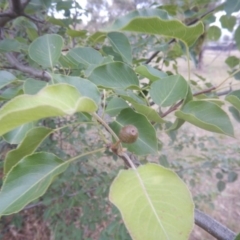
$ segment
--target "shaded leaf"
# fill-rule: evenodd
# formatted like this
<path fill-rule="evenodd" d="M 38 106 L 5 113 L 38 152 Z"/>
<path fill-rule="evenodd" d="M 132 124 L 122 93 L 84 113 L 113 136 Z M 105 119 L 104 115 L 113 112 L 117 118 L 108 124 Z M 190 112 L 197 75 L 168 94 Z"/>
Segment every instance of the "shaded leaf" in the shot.
<path fill-rule="evenodd" d="M 140 155 L 153 154 L 157 152 L 157 141 L 155 129 L 153 127 L 146 118 L 146 117 L 141 114 L 135 113 L 132 109 L 128 108 L 121 111 L 121 112 L 117 117 L 116 121 L 110 124 L 110 126 L 114 131 L 117 135 L 123 126 L 130 125 L 130 124 L 135 126 L 138 130 L 139 134 L 137 141 L 131 144 L 123 144 L 123 146 L 127 148 L 129 151 L 133 152 L 138 155 Z"/>
<path fill-rule="evenodd" d="M 237 180 L 238 176 L 239 175 L 235 172 L 232 171 L 228 173 L 228 182 L 233 182 Z"/>
<path fill-rule="evenodd" d="M 140 97 L 135 94 L 132 90 L 128 89 L 127 90 L 115 89 L 115 93 L 122 97 L 123 99 L 129 101 L 127 102 L 133 103 L 146 104 L 146 103 L 143 98 Z"/>
<path fill-rule="evenodd" d="M 221 192 L 226 188 L 226 183 L 225 182 L 220 180 L 219 182 L 218 180 L 217 187 L 218 191 Z"/>
<path fill-rule="evenodd" d="M 87 97 L 81 96 L 78 90 L 74 87 L 67 84 L 56 84 L 44 88 L 36 95 L 22 95 L 15 98 L 4 105 L 0 110 L 0 135 L 1 135 L 25 123 L 37 120 L 48 117 L 70 115 L 76 112 L 92 112 L 96 111 L 97 107 L 96 103 L 91 99 Z"/>
<path fill-rule="evenodd" d="M 18 41 L 14 39 L 7 39 L 7 38 L 0 41 L 0 52 L 20 52 L 21 48 L 21 43 Z"/>
<path fill-rule="evenodd" d="M 183 99 L 187 96 L 188 90 L 188 85 L 186 81 L 182 76 L 178 75 L 173 75 L 164 78 L 160 80 L 156 81 L 151 84 L 150 93 L 150 95 L 154 102 L 164 107 L 170 106 L 178 101 Z"/>
<path fill-rule="evenodd" d="M 183 106 L 181 110 L 175 112 L 175 115 L 179 118 L 184 120 L 196 126 L 209 131 L 224 134 L 231 136 L 235 135 L 234 134 L 232 125 L 228 116 L 219 106 L 214 103 L 205 101 L 203 100 L 197 100 L 195 101 L 190 101 L 186 104 Z"/>
<path fill-rule="evenodd" d="M 132 64 L 132 52 L 130 44 L 128 39 L 123 33 L 117 32 L 111 32 L 107 34 L 107 36 L 115 52 L 119 53 L 124 61 L 130 65 Z"/>
<path fill-rule="evenodd" d="M 94 69 L 89 78 L 92 82 L 99 86 L 116 89 L 125 89 L 131 86 L 138 86 L 139 84 L 138 79 L 135 73 L 132 68 L 131 68 L 127 65 L 121 62 L 114 62 L 112 63 L 108 63 L 104 65 L 102 65 Z"/>
<path fill-rule="evenodd" d="M 14 81 L 16 78 L 12 73 L 8 72 L 3 70 L 4 71 L 0 71 L 0 89 Z"/>
<path fill-rule="evenodd" d="M 240 90 L 235 90 L 237 91 L 234 91 L 229 94 L 225 97 L 225 100 L 229 102 L 239 111 L 240 111 Z"/>
<path fill-rule="evenodd" d="M 230 105 L 229 110 L 234 118 L 234 119 L 240 123 L 240 112 L 235 108 L 231 106 Z"/>
<path fill-rule="evenodd" d="M 43 88 L 47 85 L 47 82 L 42 81 L 33 79 L 31 78 L 27 79 L 24 83 L 23 88 L 25 94 L 35 94 L 37 93 Z"/>
<path fill-rule="evenodd" d="M 85 30 L 79 30 L 68 29 L 66 30 L 66 34 L 67 34 L 71 37 L 80 37 L 85 38 L 87 34 L 87 31 Z"/>
<path fill-rule="evenodd" d="M 12 168 L 14 166 L 24 157 L 33 153 L 41 143 L 53 130 L 49 128 L 43 127 L 37 127 L 28 131 L 25 137 L 21 143 L 19 144 L 17 148 L 12 150 L 7 153 L 4 163 L 4 174 L 6 175 Z"/>
<path fill-rule="evenodd" d="M 240 2 L 235 0 L 227 0 L 224 4 L 224 9 L 228 15 L 230 15 L 234 12 L 236 12 L 240 10 Z"/>
<path fill-rule="evenodd" d="M 4 181 L 0 194 L 0 216 L 4 215 L 8 215 L 19 211 L 25 207 L 28 203 L 34 200 L 43 195 L 53 180 L 54 177 L 65 171 L 68 166 L 68 162 L 63 161 L 56 156 L 50 153 L 45 153 L 37 153 L 27 156 L 20 161 L 7 175 Z"/>
<path fill-rule="evenodd" d="M 63 39 L 60 35 L 54 34 L 46 34 L 46 35 L 39 37 L 32 42 L 29 47 L 29 55 L 31 59 L 44 67 L 48 67 L 53 68 L 54 66 L 57 62 L 60 57 L 63 44 Z"/>
<path fill-rule="evenodd" d="M 234 39 L 236 43 L 238 49 L 240 50 L 240 26 L 238 26 L 236 30 L 234 35 Z"/>
<path fill-rule="evenodd" d="M 124 222 L 133 240 L 154 240 L 158 239 L 167 240 L 173 239 L 184 240 L 188 239 L 191 231 L 194 225 L 194 206 L 191 195 L 187 187 L 177 174 L 170 170 L 155 164 L 147 164 L 136 168 L 138 169 L 121 170 L 120 172 L 111 185 L 109 196 L 110 200 L 120 211 Z"/>
<path fill-rule="evenodd" d="M 106 110 L 105 112 L 111 116 L 113 117 L 114 116 L 118 115 L 121 111 L 122 110 L 126 108 L 129 108 L 129 105 L 122 99 L 117 97 L 113 97 L 110 101 L 108 101 Z"/>

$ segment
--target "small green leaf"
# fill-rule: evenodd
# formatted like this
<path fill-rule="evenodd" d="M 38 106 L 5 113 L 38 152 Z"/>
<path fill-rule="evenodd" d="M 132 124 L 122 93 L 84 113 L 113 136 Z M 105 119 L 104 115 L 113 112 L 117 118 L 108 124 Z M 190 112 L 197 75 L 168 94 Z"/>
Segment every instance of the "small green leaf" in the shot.
<path fill-rule="evenodd" d="M 123 144 L 123 146 L 127 148 L 129 151 L 133 152 L 138 155 L 142 155 L 153 154 L 157 152 L 157 142 L 156 133 L 153 127 L 146 118 L 146 117 L 141 114 L 135 113 L 132 109 L 128 108 L 121 111 L 121 112 L 117 117 L 116 121 L 110 124 L 110 127 L 114 130 L 117 135 L 123 126 L 129 125 L 133 125 L 138 129 L 139 135 L 137 141 L 131 144 Z"/>
<path fill-rule="evenodd" d="M 233 182 L 237 180 L 238 176 L 239 175 L 235 172 L 232 171 L 228 173 L 228 182 L 232 183 Z"/>
<path fill-rule="evenodd" d="M 198 22 L 197 24 L 191 26 L 187 26 L 177 20 L 167 20 L 167 15 L 165 11 L 157 9 L 144 9 L 140 10 L 137 10 L 126 15 L 116 20 L 112 27 L 113 30 L 119 30 L 135 32 L 147 34 L 162 35 L 167 37 L 176 38 L 184 42 L 189 46 L 193 45 L 194 43 L 204 31 L 204 27 L 202 22 Z"/>
<path fill-rule="evenodd" d="M 195 101 L 190 101 L 182 107 L 182 109 L 178 111 L 176 111 L 175 115 L 179 118 L 191 123 L 196 126 L 206 130 L 209 131 L 224 134 L 231 136 L 235 135 L 233 134 L 233 128 L 230 120 L 228 116 L 219 106 L 214 103 L 205 101 L 203 100 L 197 100 Z"/>
<path fill-rule="evenodd" d="M 219 182 L 218 180 L 217 187 L 218 191 L 221 192 L 226 188 L 226 183 L 225 182 L 220 180 Z"/>
<path fill-rule="evenodd" d="M 11 169 L 14 166 L 24 157 L 33 153 L 40 144 L 53 130 L 48 128 L 42 127 L 37 127 L 28 131 L 25 137 L 22 141 L 18 146 L 17 148 L 12 150 L 7 153 L 4 163 L 4 174 L 6 175 Z"/>
<path fill-rule="evenodd" d="M 172 171 L 156 164 L 147 164 L 136 168 L 138 169 L 121 170 L 120 172 L 111 185 L 109 196 L 110 200 L 120 211 L 124 222 L 133 240 L 154 240 L 158 239 L 167 240 L 173 239 L 184 240 L 188 239 L 191 231 L 194 225 L 194 204 L 190 193 L 187 187 L 181 179 Z"/>
<path fill-rule="evenodd" d="M 156 81 L 151 84 L 150 95 L 154 102 L 164 107 L 170 106 L 178 101 L 183 99 L 187 96 L 188 90 L 188 85 L 186 81 L 182 76 L 178 75 L 173 75 L 164 78 L 160 80 Z"/>
<path fill-rule="evenodd" d="M 229 56 L 225 61 L 226 64 L 231 68 L 233 68 L 239 65 L 240 63 L 240 59 L 235 56 Z"/>
<path fill-rule="evenodd" d="M 37 120 L 48 117 L 61 116 L 74 114 L 76 112 L 87 112 L 91 113 L 97 111 L 97 106 L 95 102 L 91 99 L 87 97 L 81 96 L 78 90 L 74 87 L 67 84 L 56 84 L 44 88 L 36 95 L 22 95 L 15 98 L 10 101 L 3 106 L 0 110 L 0 136 L 7 132 L 25 123 L 31 122 Z"/>
<path fill-rule="evenodd" d="M 127 65 L 121 62 L 112 62 L 114 63 L 110 63 L 103 65 L 102 65 L 94 69 L 89 78 L 92 82 L 99 86 L 116 89 L 124 89 L 128 88 L 132 86 L 138 86 L 139 84 L 138 79 L 135 73 L 132 68 L 131 68 Z"/>
<path fill-rule="evenodd" d="M 87 67 L 92 64 L 95 65 L 95 64 L 97 65 L 101 63 L 103 59 L 102 55 L 96 50 L 90 47 L 77 47 L 79 48 L 74 48 L 69 51 L 67 55 L 68 58 L 70 59 L 74 59 L 76 62 L 81 64 Z"/>
<path fill-rule="evenodd" d="M 240 90 L 237 90 L 232 92 L 226 96 L 225 100 L 229 102 L 239 111 L 240 111 Z"/>
<path fill-rule="evenodd" d="M 119 53 L 124 61 L 130 65 L 132 64 L 132 52 L 130 44 L 127 37 L 122 33 L 118 32 L 111 32 L 107 34 L 107 36 L 115 52 Z"/>
<path fill-rule="evenodd" d="M 2 70 L 4 71 L 0 71 L 0 89 L 9 84 L 15 80 L 16 80 L 16 78 L 12 73 Z"/>
<path fill-rule="evenodd" d="M 150 121 L 152 121 L 158 123 L 165 123 L 165 122 L 156 111 L 152 108 L 145 105 L 143 105 L 136 103 L 132 103 L 133 106 L 137 112 L 142 114 Z"/>
<path fill-rule="evenodd" d="M 44 67 L 46 67 L 53 68 L 54 66 L 57 62 L 60 57 L 63 44 L 63 39 L 60 35 L 54 34 L 46 34 L 46 35 L 39 37 L 32 42 L 29 47 L 29 55 L 31 59 L 40 65 Z"/>
<path fill-rule="evenodd" d="M 87 34 L 87 31 L 85 30 L 79 30 L 67 29 L 66 34 L 67 34 L 71 37 L 80 37 L 85 38 Z"/>
<path fill-rule="evenodd" d="M 129 106 L 123 99 L 116 97 L 113 98 L 109 101 L 108 102 L 107 107 L 105 112 L 111 116 L 113 117 L 114 116 L 118 115 L 121 111 L 122 110 L 126 108 L 129 108 Z"/>
<path fill-rule="evenodd" d="M 32 121 L 31 123 L 27 123 L 3 135 L 3 139 L 9 143 L 12 144 L 19 144 L 23 139 L 28 131 L 33 128 L 35 124 Z"/>
<path fill-rule="evenodd" d="M 221 15 L 220 21 L 223 29 L 224 28 L 225 28 L 232 32 L 234 27 L 236 23 L 236 18 L 235 16 L 231 16 L 223 15 L 222 17 Z"/>
<path fill-rule="evenodd" d="M 211 28 L 210 26 L 207 32 L 207 35 L 208 39 L 212 41 L 216 41 L 220 38 L 221 34 L 221 29 L 219 27 L 215 26 L 211 26 Z"/>
<path fill-rule="evenodd" d="M 32 95 L 37 93 L 43 88 L 47 85 L 47 82 L 42 81 L 33 79 L 31 78 L 27 79 L 24 83 L 23 88 L 25 94 L 30 94 Z"/>
<path fill-rule="evenodd" d="M 138 66 L 135 70 L 137 74 L 138 73 L 143 76 L 147 78 L 151 81 L 155 81 L 163 78 L 169 76 L 164 72 L 160 71 L 155 68 L 152 67 L 148 65 L 142 65 Z"/>
<path fill-rule="evenodd" d="M 8 215 L 19 211 L 25 207 L 28 203 L 34 200 L 43 195 L 53 180 L 55 176 L 56 176 L 65 171 L 68 166 L 68 162 L 64 161 L 60 159 L 56 156 L 50 153 L 35 153 L 24 158 L 8 173 L 4 181 L 0 194 L 0 216 L 4 215 Z"/>

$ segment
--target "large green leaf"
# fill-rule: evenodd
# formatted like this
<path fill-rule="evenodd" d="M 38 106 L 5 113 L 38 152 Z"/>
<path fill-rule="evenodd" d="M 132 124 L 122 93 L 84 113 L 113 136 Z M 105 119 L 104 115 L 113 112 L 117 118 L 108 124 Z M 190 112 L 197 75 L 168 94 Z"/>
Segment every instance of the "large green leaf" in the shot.
<path fill-rule="evenodd" d="M 115 21 L 112 27 L 113 30 L 121 30 L 126 31 L 137 32 L 147 34 L 151 34 L 162 35 L 167 37 L 176 38 L 184 42 L 190 47 L 200 36 L 204 31 L 204 27 L 202 22 L 198 22 L 197 24 L 189 26 L 184 25 L 184 24 L 177 20 L 167 20 L 165 16 L 166 12 L 161 10 L 158 10 L 159 13 L 162 12 L 159 15 L 153 12 L 149 9 L 144 9 L 141 13 L 144 11 L 148 14 L 139 14 L 140 10 L 131 13 Z"/>
<path fill-rule="evenodd" d="M 227 114 L 216 104 L 212 102 L 208 102 L 203 100 L 197 100 L 195 101 L 190 101 L 186 104 L 183 107 L 180 111 L 176 111 L 175 115 L 179 118 L 191 123 L 196 126 L 209 131 L 224 134 L 231 136 L 235 135 L 233 134 L 233 128 L 230 120 Z"/>
<path fill-rule="evenodd" d="M 163 78 L 169 76 L 164 72 L 162 72 L 148 65 L 141 65 L 139 66 L 134 70 L 138 73 L 143 76 L 147 78 L 151 81 L 155 81 Z"/>
<path fill-rule="evenodd" d="M 28 131 L 34 127 L 35 123 L 31 122 L 29 123 L 24 124 L 17 128 L 3 135 L 4 140 L 11 144 L 19 144 L 23 139 Z"/>
<path fill-rule="evenodd" d="M 146 118 L 146 117 L 141 114 L 135 113 L 132 109 L 128 108 L 121 111 L 116 120 L 116 121 L 110 124 L 110 127 L 118 134 L 120 130 L 123 126 L 129 125 L 133 125 L 138 129 L 139 135 L 137 141 L 131 144 L 123 144 L 123 146 L 127 148 L 129 151 L 133 152 L 138 155 L 142 155 L 153 154 L 157 152 L 157 142 L 156 133 L 153 127 L 150 123 Z"/>
<path fill-rule="evenodd" d="M 65 171 L 68 166 L 68 162 L 64 161 L 60 159 L 56 156 L 50 153 L 45 153 L 37 153 L 27 156 L 20 161 L 7 175 L 3 184 L 0 194 L 0 216 L 4 215 L 8 215 L 20 211 L 24 207 L 30 202 L 34 200 L 43 195 L 51 183 L 54 177 Z"/>
<path fill-rule="evenodd" d="M 240 90 L 235 90 L 237 91 L 234 91 L 227 95 L 225 99 L 229 102 L 239 111 L 240 111 Z"/>
<path fill-rule="evenodd" d="M 29 47 L 29 54 L 30 58 L 36 62 L 44 67 L 48 67 L 53 68 L 54 66 L 57 62 L 61 55 L 62 45 L 63 47 L 63 39 L 60 35 L 54 34 L 46 34 L 46 35 L 39 37 L 32 42 Z"/>
<path fill-rule="evenodd" d="M 44 87 L 38 94 L 34 95 L 22 95 L 17 97 L 10 101 L 6 104 L 0 110 L 0 135 L 1 135 L 25 123 L 49 117 L 57 116 L 70 115 L 76 112 L 92 112 L 96 111 L 97 107 L 96 103 L 91 99 L 85 96 L 81 96 L 78 90 L 74 87 L 70 85 L 66 84 L 58 84 Z"/>
<path fill-rule="evenodd" d="M 68 58 L 73 59 L 78 63 L 82 64 L 86 67 L 87 67 L 92 64 L 95 65 L 95 64 L 99 64 L 102 62 L 103 58 L 101 54 L 96 50 L 90 47 L 77 47 L 79 48 L 74 48 L 69 51 L 67 55 Z"/>
<path fill-rule="evenodd" d="M 164 78 L 160 80 L 156 81 L 151 84 L 150 95 L 154 102 L 164 107 L 170 106 L 178 101 L 183 99 L 187 96 L 188 90 L 188 85 L 186 81 L 182 76 L 178 75 L 173 75 Z"/>
<path fill-rule="evenodd" d="M 55 74 L 53 74 L 53 79 L 58 83 L 67 83 L 77 88 L 81 95 L 81 96 L 85 96 L 90 98 L 94 100 L 97 103 L 99 103 L 101 99 L 100 93 L 96 85 L 86 79 L 74 76 L 70 76 Z"/>
<path fill-rule="evenodd" d="M 3 70 L 4 71 L 0 71 L 0 89 L 14 81 L 16 78 L 12 73 L 8 72 Z"/>
<path fill-rule="evenodd" d="M 94 69 L 89 78 L 92 82 L 99 86 L 116 89 L 125 89 L 131 86 L 138 86 L 139 84 L 138 79 L 135 73 L 132 68 L 131 68 L 127 65 L 121 62 L 112 62 L 114 63 L 110 63 L 103 65 L 102 65 Z"/>
<path fill-rule="evenodd" d="M 194 225 L 194 206 L 190 192 L 182 180 L 172 171 L 156 164 L 148 164 L 139 167 L 135 170 L 131 169 L 127 170 L 121 170 L 120 172 L 111 185 L 109 195 L 110 201 L 120 210 L 124 222 L 133 240 L 154 240 L 158 239 L 165 240 L 185 240 L 189 238 L 189 235 Z"/>
<path fill-rule="evenodd" d="M 14 166 L 24 157 L 33 153 L 40 144 L 53 130 L 45 127 L 36 127 L 27 132 L 26 136 L 16 149 L 14 149 L 8 152 L 4 161 L 4 174 L 6 175 L 11 169 Z"/>
<path fill-rule="evenodd" d="M 132 64 L 132 52 L 130 44 L 127 37 L 122 33 L 118 32 L 109 32 L 107 36 L 115 52 L 119 53 L 124 61 L 130 65 Z"/>
<path fill-rule="evenodd" d="M 142 114 L 150 121 L 152 121 L 158 123 L 163 123 L 165 122 L 155 110 L 151 107 L 144 105 L 136 103 L 132 103 L 133 106 L 137 112 Z"/>

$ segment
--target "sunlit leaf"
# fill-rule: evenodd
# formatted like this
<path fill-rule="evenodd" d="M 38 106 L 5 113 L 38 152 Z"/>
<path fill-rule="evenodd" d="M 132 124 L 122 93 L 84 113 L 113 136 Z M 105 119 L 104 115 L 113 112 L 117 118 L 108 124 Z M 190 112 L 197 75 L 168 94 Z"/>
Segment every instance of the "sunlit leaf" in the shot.
<path fill-rule="evenodd" d="M 155 239 L 168 240 L 173 239 L 184 240 L 188 239 L 191 231 L 194 225 L 194 206 L 191 195 L 187 187 L 181 179 L 172 171 L 156 164 L 146 164 L 136 169 L 122 170 L 114 180 L 110 188 L 109 199 L 120 211 L 124 222 L 133 240 L 157 240 Z"/>

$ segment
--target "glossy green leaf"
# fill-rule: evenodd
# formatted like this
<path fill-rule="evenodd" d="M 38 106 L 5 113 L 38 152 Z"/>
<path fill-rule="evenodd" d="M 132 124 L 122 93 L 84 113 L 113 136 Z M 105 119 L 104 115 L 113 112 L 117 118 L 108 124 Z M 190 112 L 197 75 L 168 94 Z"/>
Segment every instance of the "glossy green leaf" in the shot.
<path fill-rule="evenodd" d="M 39 91 L 47 85 L 47 82 L 33 79 L 31 78 L 27 79 L 24 83 L 23 88 L 25 94 L 35 94 L 39 92 Z"/>
<path fill-rule="evenodd" d="M 57 74 L 53 74 L 53 79 L 58 83 L 66 83 L 74 86 L 80 92 L 81 96 L 84 96 L 88 97 L 92 99 L 97 103 L 99 103 L 101 99 L 100 93 L 96 85 L 86 79 L 74 76 L 69 76 Z"/>
<path fill-rule="evenodd" d="M 4 215 L 8 215 L 19 211 L 25 207 L 28 203 L 34 200 L 43 195 L 53 180 L 55 176 L 56 176 L 65 171 L 68 166 L 68 162 L 64 161 L 60 159 L 56 156 L 50 153 L 45 153 L 36 153 L 25 157 L 7 174 L 2 187 L 0 194 L 0 216 Z"/>
<path fill-rule="evenodd" d="M 133 240 L 154 240 L 158 239 L 165 240 L 171 240 L 173 239 L 184 240 L 188 239 L 191 231 L 194 225 L 194 204 L 190 192 L 184 182 L 172 171 L 156 164 L 147 164 L 136 168 L 138 169 L 121 170 L 120 172 L 111 185 L 109 196 L 110 200 L 120 211 L 124 222 Z"/>
<path fill-rule="evenodd" d="M 129 106 L 123 99 L 122 99 L 118 97 L 116 97 L 112 98 L 112 99 L 108 101 L 106 110 L 105 112 L 111 116 L 113 117 L 114 116 L 118 115 L 121 111 L 122 110 L 130 107 Z"/>
<path fill-rule="evenodd" d="M 150 93 L 150 95 L 154 102 L 164 107 L 170 106 L 178 101 L 183 99 L 186 98 L 188 91 L 188 85 L 185 79 L 180 75 L 171 75 L 160 80 L 156 81 L 151 84 Z"/>
<path fill-rule="evenodd" d="M 31 122 L 29 123 L 24 124 L 17 128 L 3 135 L 4 140 L 11 144 L 19 144 L 23 139 L 28 131 L 34 127 L 35 123 Z"/>
<path fill-rule="evenodd" d="M 222 15 L 224 16 L 221 16 L 220 20 L 222 28 L 225 28 L 229 30 L 229 31 L 233 31 L 233 29 L 236 23 L 236 17 L 234 16 Z"/>
<path fill-rule="evenodd" d="M 210 26 L 207 32 L 207 35 L 208 39 L 212 41 L 216 41 L 220 38 L 221 34 L 221 29 L 219 27 L 215 26 L 211 26 L 211 28 Z"/>
<path fill-rule="evenodd" d="M 4 161 L 4 174 L 6 175 L 12 168 L 14 166 L 24 157 L 33 153 L 41 143 L 53 130 L 49 128 L 43 127 L 37 127 L 28 131 L 25 137 L 21 143 L 19 144 L 17 148 L 12 150 L 8 152 Z"/>
<path fill-rule="evenodd" d="M 48 117 L 70 115 L 76 112 L 92 112 L 96 111 L 97 107 L 96 103 L 91 99 L 87 97 L 81 96 L 78 90 L 74 87 L 67 84 L 56 84 L 44 88 L 36 95 L 25 95 L 19 96 L 10 101 L 3 106 L 0 110 L 0 135 L 1 135 L 25 123 L 37 120 Z"/>
<path fill-rule="evenodd" d="M 209 102 L 202 100 L 197 100 L 195 101 L 191 101 L 184 105 L 181 110 L 177 111 L 176 111 L 175 115 L 179 118 L 184 120 L 196 126 L 209 131 L 224 134 L 231 136 L 235 135 L 233 134 L 233 128 L 230 120 L 227 114 L 217 105 L 215 103 Z"/>
<path fill-rule="evenodd" d="M 144 105 L 136 103 L 132 103 L 133 106 L 135 110 L 139 113 L 143 114 L 150 122 L 163 123 L 165 122 L 155 110 L 151 107 Z"/>
<path fill-rule="evenodd" d="M 225 99 L 226 99 L 226 101 L 230 102 L 239 112 L 240 110 L 240 90 L 235 90 L 237 91 L 234 91 L 227 95 Z"/>
<path fill-rule="evenodd" d="M 29 55 L 31 59 L 40 65 L 44 67 L 48 67 L 53 68 L 54 66 L 57 62 L 60 57 L 63 44 L 63 39 L 60 35 L 54 34 L 47 34 L 45 35 L 40 37 L 36 39 L 30 44 L 29 49 Z"/>
<path fill-rule="evenodd" d="M 12 73 L 2 70 L 4 71 L 0 71 L 0 89 L 7 85 L 11 83 L 15 80 L 16 80 L 16 78 Z"/>
<path fill-rule="evenodd" d="M 120 130 L 122 127 L 130 124 L 135 126 L 138 130 L 139 134 L 137 141 L 131 144 L 123 144 L 123 146 L 127 148 L 129 151 L 134 153 L 138 155 L 142 155 L 153 154 L 157 152 L 157 141 L 156 134 L 155 130 L 148 120 L 147 121 L 146 117 L 141 114 L 135 113 L 132 109 L 128 108 L 121 111 L 121 112 L 117 117 L 116 121 L 110 124 L 110 127 L 118 134 Z"/>
<path fill-rule="evenodd" d="M 142 65 L 138 66 L 135 70 L 137 74 L 138 73 L 143 76 L 147 78 L 151 81 L 155 81 L 163 78 L 169 76 L 164 72 L 160 71 L 155 68 L 152 67 L 148 65 Z"/>
<path fill-rule="evenodd" d="M 240 65 L 240 59 L 238 57 L 234 56 L 229 56 L 225 61 L 226 64 L 231 68 L 233 68 L 239 65 Z"/>
<path fill-rule="evenodd" d="M 130 44 L 128 39 L 123 33 L 117 32 L 111 32 L 107 34 L 107 36 L 115 52 L 119 53 L 121 56 L 124 62 L 128 63 L 130 66 L 132 63 L 132 52 Z"/>
<path fill-rule="evenodd" d="M 113 30 L 119 30 L 135 32 L 147 34 L 162 35 L 167 37 L 176 38 L 184 42 L 190 47 L 199 37 L 204 31 L 204 27 L 201 21 L 196 24 L 189 26 L 184 25 L 183 23 L 177 20 L 167 20 L 166 12 L 162 10 L 152 9 L 145 9 L 143 10 L 138 10 L 116 20 L 112 27 Z"/>
<path fill-rule="evenodd" d="M 21 48 L 21 46 L 20 42 L 14 39 L 7 39 L 7 38 L 0 41 L 0 52 L 20 52 Z"/>
<path fill-rule="evenodd" d="M 103 58 L 101 54 L 96 50 L 90 47 L 77 47 L 79 48 L 74 48 L 69 51 L 67 55 L 68 58 L 73 59 L 77 62 L 84 65 L 86 67 L 87 67 L 92 64 L 99 64 L 102 62 Z"/>
<path fill-rule="evenodd" d="M 139 84 L 138 79 L 135 73 L 132 68 L 131 68 L 127 65 L 121 62 L 112 62 L 114 63 L 110 63 L 103 65 L 102 65 L 94 69 L 89 78 L 92 82 L 99 86 L 116 89 L 125 89 L 131 86 L 138 86 Z"/>

